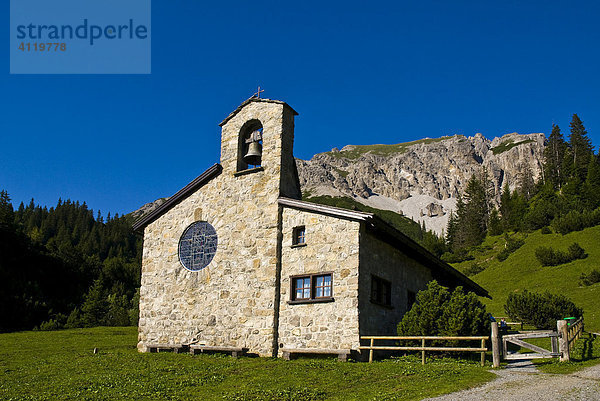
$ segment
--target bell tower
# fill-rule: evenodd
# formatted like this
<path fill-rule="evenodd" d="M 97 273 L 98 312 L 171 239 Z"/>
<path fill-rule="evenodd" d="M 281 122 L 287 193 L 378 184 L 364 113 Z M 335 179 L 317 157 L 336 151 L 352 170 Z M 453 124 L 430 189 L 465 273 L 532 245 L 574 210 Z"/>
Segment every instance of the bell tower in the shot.
<path fill-rule="evenodd" d="M 221 154 L 221 163 L 224 174 L 234 177 L 258 190 L 264 191 L 263 196 L 281 196 L 300 199 L 301 194 L 296 165 L 293 155 L 294 125 L 294 118 L 298 113 L 287 104 L 282 101 L 253 97 L 241 103 L 220 125 L 222 129 Z M 266 186 L 255 186 L 259 182 L 263 182 Z"/>

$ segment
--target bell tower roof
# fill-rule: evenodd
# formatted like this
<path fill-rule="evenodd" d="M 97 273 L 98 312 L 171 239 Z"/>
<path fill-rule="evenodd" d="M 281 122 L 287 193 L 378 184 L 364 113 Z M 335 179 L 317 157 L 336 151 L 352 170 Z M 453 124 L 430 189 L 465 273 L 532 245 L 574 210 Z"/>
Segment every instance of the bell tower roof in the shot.
<path fill-rule="evenodd" d="M 254 102 L 258 102 L 271 103 L 283 105 L 288 108 L 292 111 L 293 115 L 299 115 L 293 108 L 283 101 L 277 100 L 268 99 L 260 98 L 253 96 L 243 102 L 232 112 L 218 125 L 222 127 L 224 125 L 243 109 L 247 105 Z"/>

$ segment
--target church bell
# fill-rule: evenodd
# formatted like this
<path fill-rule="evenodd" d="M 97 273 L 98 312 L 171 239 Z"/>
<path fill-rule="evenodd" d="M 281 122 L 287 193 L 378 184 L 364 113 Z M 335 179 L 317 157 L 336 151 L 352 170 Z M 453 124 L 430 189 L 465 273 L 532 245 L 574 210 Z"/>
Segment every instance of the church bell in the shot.
<path fill-rule="evenodd" d="M 247 154 L 243 158 L 244 162 L 250 165 L 261 165 L 262 149 L 262 145 L 258 142 L 251 142 L 249 145 Z"/>
<path fill-rule="evenodd" d="M 262 152 L 262 144 L 259 142 L 262 138 L 262 134 L 259 129 L 251 133 L 249 138 L 245 142 L 249 144 L 247 153 L 243 157 L 243 161 L 247 164 L 256 166 L 261 164 Z"/>

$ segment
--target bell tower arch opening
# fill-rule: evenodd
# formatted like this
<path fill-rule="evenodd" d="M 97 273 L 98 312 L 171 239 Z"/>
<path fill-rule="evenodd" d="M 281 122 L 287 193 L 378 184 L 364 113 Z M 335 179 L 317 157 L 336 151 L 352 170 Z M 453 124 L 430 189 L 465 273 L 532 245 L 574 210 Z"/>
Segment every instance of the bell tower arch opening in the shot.
<path fill-rule="evenodd" d="M 237 170 L 238 172 L 262 166 L 263 138 L 263 124 L 257 119 L 251 119 L 245 123 L 240 130 L 238 141 Z"/>

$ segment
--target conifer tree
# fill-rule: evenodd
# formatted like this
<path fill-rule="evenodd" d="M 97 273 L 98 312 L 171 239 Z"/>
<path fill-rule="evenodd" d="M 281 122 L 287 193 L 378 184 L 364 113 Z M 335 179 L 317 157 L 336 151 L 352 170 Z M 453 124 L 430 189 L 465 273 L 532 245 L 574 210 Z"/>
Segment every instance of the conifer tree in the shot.
<path fill-rule="evenodd" d="M 83 325 L 87 327 L 91 327 L 103 324 L 109 305 L 102 286 L 100 280 L 96 280 L 86 295 L 85 300 L 81 308 Z"/>
<path fill-rule="evenodd" d="M 502 220 L 501 220 L 497 209 L 495 208 L 494 207 L 490 213 L 490 216 L 488 224 L 488 234 L 491 236 L 499 235 L 503 233 L 503 227 Z"/>
<path fill-rule="evenodd" d="M 60 199 L 55 208 L 36 206 L 34 200 L 14 213 L 8 195 L 3 190 L 0 211 L 0 215 L 7 211 L 13 216 L 14 228 L 22 229 L 22 234 L 14 230 L 0 230 L 0 264 L 0 331 L 10 329 L 31 329 L 52 318 L 61 325 L 65 323 L 64 316 L 70 316 L 68 323 L 70 326 L 106 324 L 125 324 L 125 319 L 135 315 L 133 300 L 140 280 L 141 238 L 131 230 L 131 216 L 114 216 L 107 225 L 94 220 L 94 213 L 83 203 Z M 109 253 L 116 256 L 105 273 L 103 267 Z M 22 299 L 31 300 L 17 305 L 12 303 Z M 107 321 L 107 307 L 111 310 Z"/>
<path fill-rule="evenodd" d="M 576 114 L 573 114 L 572 120 L 570 124 L 571 135 L 570 136 L 570 146 L 572 154 L 572 160 L 573 172 L 582 182 L 586 177 L 588 164 L 590 159 L 593 154 L 593 148 L 591 142 L 583 125 L 583 123 Z"/>
<path fill-rule="evenodd" d="M 461 195 L 457 198 L 456 211 L 450 215 L 447 230 L 447 243 L 454 253 L 465 247 L 465 231 L 462 226 L 466 213 L 466 206 Z"/>
<path fill-rule="evenodd" d="M 544 176 L 545 180 L 550 182 L 555 189 L 560 189 L 564 181 L 564 174 L 563 167 L 567 145 L 558 125 L 553 125 L 551 134 L 548 140 L 547 146 L 544 150 Z"/>
<path fill-rule="evenodd" d="M 519 179 L 519 190 L 521 195 L 527 200 L 531 199 L 533 197 L 535 190 L 535 184 L 532 171 L 529 163 L 521 163 L 521 173 Z"/>
<path fill-rule="evenodd" d="M 472 246 L 479 245 L 486 236 L 489 217 L 489 193 L 487 175 L 485 169 L 479 177 L 474 174 L 468 181 L 464 196 L 465 202 L 460 197 L 457 202 L 456 217 L 450 222 L 448 227 L 449 243 L 454 252 L 465 249 Z"/>
<path fill-rule="evenodd" d="M 454 241 L 456 234 L 457 225 L 456 214 L 452 211 L 451 210 L 449 217 L 446 229 L 446 238 L 445 236 L 446 243 L 449 247 L 453 247 Z M 460 197 L 459 196 L 457 203 L 457 207 L 459 202 L 462 203 L 462 201 Z"/>
<path fill-rule="evenodd" d="M 593 156 L 590 158 L 590 162 L 588 166 L 587 171 L 586 181 L 584 182 L 583 189 L 582 194 L 583 192 L 584 201 L 589 209 L 594 209 L 600 206 L 600 151 L 598 156 Z"/>
<path fill-rule="evenodd" d="M 14 222 L 14 212 L 10 197 L 6 190 L 2 190 L 0 193 L 0 227 L 9 228 L 13 226 Z"/>
<path fill-rule="evenodd" d="M 500 210 L 501 220 L 503 224 L 505 230 L 509 229 L 510 225 L 511 217 L 512 206 L 511 201 L 511 192 L 509 187 L 508 182 L 505 182 L 501 195 L 500 202 Z"/>
<path fill-rule="evenodd" d="M 468 236 L 468 242 L 477 245 L 482 242 L 485 237 L 487 229 L 487 225 L 489 217 L 489 199 L 484 176 L 480 179 L 473 175 L 467 184 L 465 192 L 465 197 L 467 201 L 467 208 L 466 222 L 469 229 Z"/>

